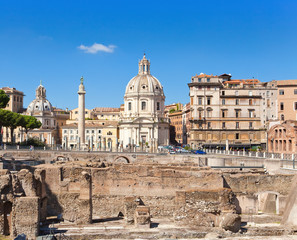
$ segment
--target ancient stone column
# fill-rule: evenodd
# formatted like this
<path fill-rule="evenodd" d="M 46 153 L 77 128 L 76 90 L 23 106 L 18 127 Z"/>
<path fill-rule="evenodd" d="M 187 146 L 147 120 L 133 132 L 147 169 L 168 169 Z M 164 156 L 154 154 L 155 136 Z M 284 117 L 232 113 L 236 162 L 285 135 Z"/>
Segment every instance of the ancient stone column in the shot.
<path fill-rule="evenodd" d="M 83 77 L 81 77 L 80 82 L 78 94 L 79 95 L 78 100 L 78 136 L 80 139 L 80 143 L 81 143 L 83 147 L 85 143 L 85 96 L 86 92 L 83 83 Z"/>

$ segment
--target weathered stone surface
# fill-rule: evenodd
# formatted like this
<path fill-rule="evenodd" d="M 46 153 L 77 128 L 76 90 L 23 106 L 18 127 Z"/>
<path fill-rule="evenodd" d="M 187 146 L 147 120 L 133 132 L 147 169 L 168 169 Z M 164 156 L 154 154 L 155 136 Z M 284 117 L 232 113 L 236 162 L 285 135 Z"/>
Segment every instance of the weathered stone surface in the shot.
<path fill-rule="evenodd" d="M 137 206 L 135 210 L 135 214 L 134 218 L 135 226 L 137 227 L 141 227 L 150 228 L 151 220 L 150 212 L 150 208 L 146 206 Z"/>
<path fill-rule="evenodd" d="M 12 214 L 13 224 L 13 236 L 16 236 L 23 233 L 27 236 L 28 239 L 34 239 L 38 236 L 39 232 L 39 198 L 37 197 L 18 197 L 20 198 L 16 198 L 13 204 L 13 210 Z"/>
<path fill-rule="evenodd" d="M 135 216 L 134 216 L 137 206 L 139 206 L 140 202 L 140 199 L 136 197 L 132 196 L 133 197 L 125 197 L 124 202 L 124 213 L 125 219 L 128 224 L 133 224 L 134 222 Z"/>
<path fill-rule="evenodd" d="M 221 225 L 220 225 L 224 230 L 228 230 L 234 232 L 238 232 L 240 230 L 241 224 L 241 218 L 238 214 L 232 213 L 224 213 L 226 214 L 221 214 Z"/>
<path fill-rule="evenodd" d="M 223 212 L 227 211 L 231 213 L 235 213 L 235 205 L 232 203 L 233 195 L 232 191 L 229 189 L 218 189 L 216 190 L 195 190 L 183 191 L 177 192 L 176 197 L 176 210 L 174 216 L 175 221 L 179 224 L 193 226 L 216 227 L 222 226 L 222 216 L 224 216 Z M 229 221 L 225 221 L 226 225 Z"/>

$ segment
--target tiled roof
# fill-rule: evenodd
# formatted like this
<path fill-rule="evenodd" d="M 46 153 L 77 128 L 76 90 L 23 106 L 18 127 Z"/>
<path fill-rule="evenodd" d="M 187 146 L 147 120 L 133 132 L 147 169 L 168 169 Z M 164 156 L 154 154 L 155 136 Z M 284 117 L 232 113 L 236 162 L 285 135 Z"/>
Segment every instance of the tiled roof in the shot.
<path fill-rule="evenodd" d="M 208 78 L 213 77 L 219 77 L 216 75 L 212 75 L 214 74 L 209 75 L 202 73 L 198 74 L 200 75 L 195 74 L 197 75 L 193 77 L 210 77 Z"/>
<path fill-rule="evenodd" d="M 228 84 L 226 83 L 233 84 L 240 84 L 240 83 L 248 85 L 249 84 L 257 84 L 261 82 L 257 79 L 233 79 L 231 80 L 225 81 L 224 84 Z"/>
<path fill-rule="evenodd" d="M 297 85 L 297 80 L 277 80 L 277 86 L 286 85 Z"/>

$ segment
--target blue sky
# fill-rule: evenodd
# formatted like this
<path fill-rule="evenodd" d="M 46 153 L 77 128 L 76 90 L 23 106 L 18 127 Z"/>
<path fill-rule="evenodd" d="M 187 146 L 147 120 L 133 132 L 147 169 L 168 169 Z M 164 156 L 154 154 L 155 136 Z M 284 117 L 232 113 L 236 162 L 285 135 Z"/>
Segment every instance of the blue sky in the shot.
<path fill-rule="evenodd" d="M 160 80 L 164 88 L 167 104 L 178 102 L 185 103 L 189 101 L 189 90 L 187 85 L 193 75 L 201 73 L 216 74 L 231 73 L 234 79 L 257 78 L 264 82 L 274 79 L 297 79 L 297 1 L 293 0 L 220 0 L 214 1 L 210 0 L 176 1 L 172 0 L 146 1 L 86 1 L 41 0 L 31 1 L 0 0 L 0 87 L 7 86 L 14 87 L 25 93 L 24 108 L 35 98 L 35 90 L 41 80 L 47 91 L 47 97 L 54 106 L 72 109 L 77 107 L 77 92 L 81 75 L 85 77 L 86 95 L 86 107 L 90 109 L 96 107 L 118 107 L 122 104 L 126 85 L 132 77 L 136 75 L 138 70 L 138 62 L 144 52 L 151 61 L 151 73 Z"/>

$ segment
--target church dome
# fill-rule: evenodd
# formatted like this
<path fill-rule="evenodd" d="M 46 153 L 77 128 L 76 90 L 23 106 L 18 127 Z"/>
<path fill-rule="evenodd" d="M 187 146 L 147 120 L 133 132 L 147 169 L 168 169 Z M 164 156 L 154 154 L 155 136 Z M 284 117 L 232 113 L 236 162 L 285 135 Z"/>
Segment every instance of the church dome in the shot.
<path fill-rule="evenodd" d="M 51 103 L 46 99 L 46 91 L 45 87 L 40 84 L 36 90 L 36 97 L 29 105 L 27 109 L 27 111 L 29 114 L 34 115 L 34 113 L 41 112 L 51 112 L 53 111 Z"/>
<path fill-rule="evenodd" d="M 137 75 L 130 80 L 126 87 L 126 90 L 125 95 L 143 94 L 150 93 L 148 94 L 159 95 L 164 95 L 162 86 L 158 79 L 151 75 L 150 72 L 150 64 L 149 60 L 146 59 L 145 54 L 141 60 L 140 59 L 139 66 L 139 71 Z"/>

